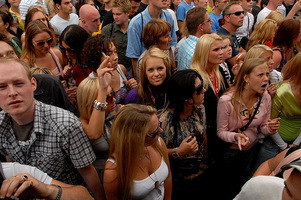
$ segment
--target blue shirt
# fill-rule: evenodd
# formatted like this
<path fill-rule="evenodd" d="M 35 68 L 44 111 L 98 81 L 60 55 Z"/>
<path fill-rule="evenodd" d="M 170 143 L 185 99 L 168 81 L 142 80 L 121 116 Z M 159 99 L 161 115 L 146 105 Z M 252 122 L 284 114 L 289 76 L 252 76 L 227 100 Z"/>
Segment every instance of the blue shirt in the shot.
<path fill-rule="evenodd" d="M 211 23 L 212 29 L 212 33 L 213 33 L 217 32 L 220 28 L 218 20 L 222 18 L 223 17 L 222 12 L 219 17 L 212 12 L 209 14 L 211 21 L 212 19 L 212 25 Z"/>
<path fill-rule="evenodd" d="M 128 40 L 126 52 L 126 56 L 129 58 L 137 58 L 137 60 L 140 56 L 145 50 L 142 39 L 142 31 L 144 26 L 152 19 L 150 15 L 147 7 L 142 13 L 137 15 L 131 20 L 129 25 L 127 35 L 128 33 Z M 174 22 L 171 15 L 168 11 L 162 10 L 161 13 L 161 20 L 165 20 L 165 21 L 169 22 L 172 28 L 170 34 L 173 40 L 170 42 L 170 46 L 172 46 L 176 45 L 177 41 L 174 26 Z M 142 18 L 140 17 L 143 16 Z"/>
<path fill-rule="evenodd" d="M 187 11 L 194 7 L 194 3 L 192 1 L 191 4 L 187 4 L 184 0 L 178 5 L 176 12 L 176 16 L 178 21 L 184 21 L 184 20 L 186 16 Z"/>
<path fill-rule="evenodd" d="M 178 58 L 177 71 L 186 69 L 190 69 L 190 66 L 191 62 L 195 49 L 196 44 L 199 38 L 193 35 L 189 35 L 189 37 L 185 40 L 184 41 L 179 48 L 178 53 Z"/>

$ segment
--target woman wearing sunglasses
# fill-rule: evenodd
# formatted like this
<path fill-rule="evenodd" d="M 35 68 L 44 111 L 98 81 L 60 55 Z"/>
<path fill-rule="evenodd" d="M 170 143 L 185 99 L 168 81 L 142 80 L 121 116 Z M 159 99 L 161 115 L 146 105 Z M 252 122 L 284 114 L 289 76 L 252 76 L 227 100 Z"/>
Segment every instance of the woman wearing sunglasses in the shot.
<path fill-rule="evenodd" d="M 103 61 L 103 62 L 97 71 L 97 77 L 92 73 L 79 84 L 77 91 L 77 99 L 78 107 L 83 128 L 88 137 L 91 141 L 92 147 L 97 157 L 93 164 L 99 175 L 102 181 L 102 171 L 104 168 L 105 162 L 108 157 L 109 153 L 109 140 L 111 135 L 110 131 L 114 116 L 115 116 L 115 96 L 114 92 L 110 86 L 111 78 L 113 69 L 107 67 L 108 62 L 108 58 Z"/>
<path fill-rule="evenodd" d="M 172 75 L 168 82 L 166 92 L 168 100 L 168 107 L 160 115 L 159 121 L 164 131 L 161 136 L 166 143 L 171 164 L 171 168 L 173 177 L 173 195 L 174 199 L 190 199 L 198 195 L 205 197 L 204 185 L 201 184 L 206 182 L 203 175 L 206 168 L 206 161 L 207 156 L 205 126 L 206 128 L 205 109 L 203 105 L 204 99 L 204 95 L 206 91 L 203 87 L 202 77 L 196 71 L 189 69 L 191 70 L 181 70 Z"/>
<path fill-rule="evenodd" d="M 55 42 L 55 37 L 52 31 L 42 22 L 37 20 L 30 22 L 26 28 L 25 43 L 23 50 L 22 49 L 21 59 L 28 63 L 32 67 L 48 68 L 55 76 L 59 78 L 62 74 L 63 70 L 61 66 L 62 66 L 62 54 L 58 49 L 54 48 Z"/>
<path fill-rule="evenodd" d="M 266 90 L 269 79 L 269 69 L 266 60 L 258 58 L 251 58 L 245 61 L 237 75 L 231 88 L 223 95 L 221 97 L 218 103 L 217 120 L 217 136 L 229 144 L 229 147 L 223 151 L 221 158 L 222 158 L 220 165 L 224 169 L 217 175 L 219 175 L 223 189 L 226 194 L 223 199 L 232 199 L 239 191 L 242 185 L 251 177 L 255 163 L 257 160 L 260 144 L 258 142 L 259 139 L 258 134 L 259 132 L 265 135 L 270 135 L 275 133 L 281 124 L 279 122 L 280 118 L 270 120 L 271 106 L 271 98 Z"/>
<path fill-rule="evenodd" d="M 90 36 L 81 26 L 77 25 L 68 25 L 64 30 L 60 36 L 59 46 L 61 53 L 62 51 L 63 59 L 65 66 L 63 72 L 63 73 L 67 80 L 69 80 L 69 86 L 74 85 L 79 85 L 81 81 L 87 77 L 92 71 L 93 70 L 87 67 L 87 66 L 82 64 L 82 60 L 80 56 L 80 54 L 82 51 L 84 44 L 86 41 Z M 71 82 L 75 80 L 75 84 Z"/>
<path fill-rule="evenodd" d="M 154 200 L 154 199 L 161 200 L 165 199 L 170 200 L 171 198 L 172 183 L 166 146 L 164 142 L 159 136 L 163 130 L 160 128 L 157 116 L 156 109 L 150 106 L 132 104 L 128 104 L 120 109 L 115 118 L 111 133 L 112 133 L 110 144 L 110 156 L 106 163 L 104 174 L 104 179 L 103 184 L 107 200 L 116 199 L 120 199 L 125 200 L 129 199 Z"/>
<path fill-rule="evenodd" d="M 131 90 L 127 95 L 125 99 L 125 103 L 135 103 L 149 105 L 153 106 L 158 109 L 162 109 L 166 101 L 166 96 L 165 92 L 166 86 L 167 81 L 171 75 L 170 67 L 171 67 L 169 56 L 166 55 L 163 51 L 156 47 L 152 47 L 146 51 L 141 65 L 139 82 L 137 87 Z"/>
<path fill-rule="evenodd" d="M 228 86 L 229 88 L 226 77 L 221 67 L 218 65 L 223 62 L 223 41 L 221 37 L 216 34 L 205 34 L 197 42 L 194 54 L 192 58 L 191 65 L 191 69 L 195 69 L 201 76 L 203 81 L 203 85 L 206 90 L 205 96 L 204 105 L 206 109 L 206 116 L 207 126 L 206 131 L 208 138 L 208 151 L 210 159 L 218 159 L 218 158 L 222 149 L 223 142 L 218 139 L 216 135 L 216 125 L 217 103 L 219 98 L 223 93 Z"/>

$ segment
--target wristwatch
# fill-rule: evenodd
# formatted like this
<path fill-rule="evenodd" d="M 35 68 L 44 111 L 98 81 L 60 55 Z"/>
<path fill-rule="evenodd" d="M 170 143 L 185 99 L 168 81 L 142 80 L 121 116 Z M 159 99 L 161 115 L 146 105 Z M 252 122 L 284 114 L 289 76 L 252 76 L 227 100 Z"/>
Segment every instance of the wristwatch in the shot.
<path fill-rule="evenodd" d="M 172 150 L 172 154 L 173 158 L 179 158 L 180 156 L 177 151 L 177 148 L 173 148 Z"/>
<path fill-rule="evenodd" d="M 108 107 L 108 103 L 107 102 L 103 103 L 101 103 L 96 100 L 93 102 L 93 106 L 96 110 L 105 111 Z"/>

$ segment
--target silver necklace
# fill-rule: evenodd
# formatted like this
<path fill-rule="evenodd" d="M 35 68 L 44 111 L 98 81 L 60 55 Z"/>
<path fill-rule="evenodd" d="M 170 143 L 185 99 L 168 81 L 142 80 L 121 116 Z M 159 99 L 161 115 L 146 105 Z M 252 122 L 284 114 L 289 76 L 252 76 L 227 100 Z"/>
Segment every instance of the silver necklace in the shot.
<path fill-rule="evenodd" d="M 146 146 L 146 152 L 145 156 L 149 161 L 150 159 L 151 166 L 154 172 L 153 172 L 155 176 L 155 181 L 151 176 L 151 175 L 149 176 L 152 180 L 154 182 L 154 186 L 156 190 L 157 190 L 160 195 L 162 195 L 162 193 L 159 187 L 159 182 L 157 178 L 156 173 L 153 166 L 151 158 L 149 154 L 148 148 Z M 148 173 L 141 167 L 138 163 L 139 168 L 145 173 Z"/>

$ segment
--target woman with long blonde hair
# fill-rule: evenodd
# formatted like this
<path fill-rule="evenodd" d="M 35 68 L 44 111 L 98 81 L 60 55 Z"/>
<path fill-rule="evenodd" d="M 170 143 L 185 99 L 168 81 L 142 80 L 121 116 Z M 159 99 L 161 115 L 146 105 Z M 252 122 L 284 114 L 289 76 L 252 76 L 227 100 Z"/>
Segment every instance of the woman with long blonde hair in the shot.
<path fill-rule="evenodd" d="M 170 64 L 170 59 L 163 51 L 156 47 L 152 47 L 146 51 L 141 66 L 140 75 L 140 79 L 137 87 L 131 90 L 127 95 L 125 99 L 125 103 L 136 103 L 148 105 L 151 105 L 159 109 L 163 108 L 166 100 L 165 90 L 167 81 L 171 75 Z"/>
<path fill-rule="evenodd" d="M 112 134 L 110 142 L 110 156 L 106 164 L 104 172 L 104 179 L 103 183 L 106 196 L 108 200 L 113 199 L 171 199 L 171 191 L 172 187 L 171 182 L 171 176 L 166 146 L 164 142 L 158 135 L 164 131 L 160 128 L 155 108 L 143 105 L 129 104 L 121 108 L 117 114 L 112 129 Z"/>
<path fill-rule="evenodd" d="M 251 35 L 248 43 L 247 44 L 246 49 L 248 52 L 250 48 L 257 44 L 261 44 L 266 45 L 270 47 L 272 45 L 272 41 L 275 33 L 277 29 L 277 22 L 271 19 L 265 19 L 263 20 L 257 24 L 255 26 L 254 30 Z"/>
<path fill-rule="evenodd" d="M 203 82 L 204 87 L 207 91 L 204 97 L 204 105 L 206 109 L 206 114 L 207 128 L 206 130 L 208 138 L 208 148 L 209 158 L 219 159 L 217 157 L 221 148 L 222 144 L 220 140 L 216 137 L 216 122 L 217 106 L 218 100 L 225 90 L 229 87 L 225 76 L 222 72 L 223 70 L 218 65 L 223 62 L 223 41 L 221 37 L 216 34 L 204 34 L 197 42 L 194 54 L 192 58 L 191 64 L 191 68 L 197 71 L 201 75 Z"/>

